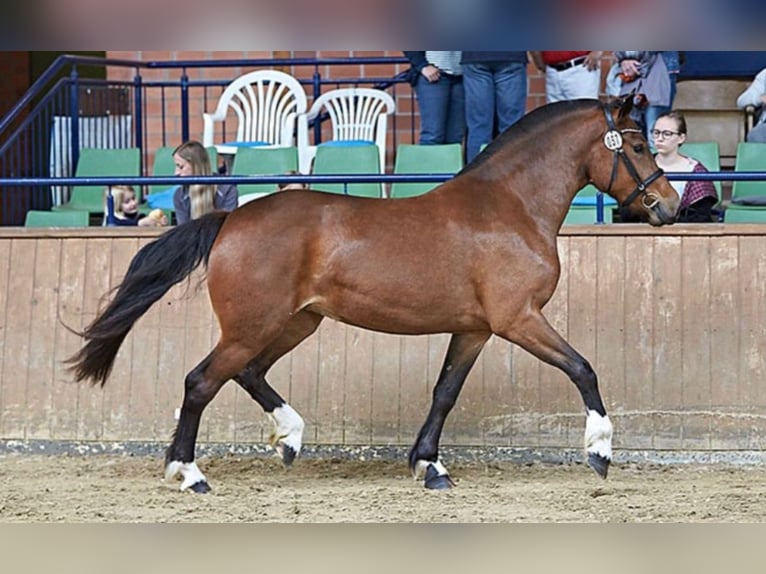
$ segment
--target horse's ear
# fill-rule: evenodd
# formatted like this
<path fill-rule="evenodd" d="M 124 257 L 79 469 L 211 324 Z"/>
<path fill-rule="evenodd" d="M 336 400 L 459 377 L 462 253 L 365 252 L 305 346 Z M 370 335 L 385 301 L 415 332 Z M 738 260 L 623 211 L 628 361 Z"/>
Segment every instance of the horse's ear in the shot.
<path fill-rule="evenodd" d="M 627 118 L 630 114 L 633 108 L 634 102 L 634 94 L 628 94 L 621 97 L 616 102 L 619 107 L 618 119 L 621 120 Z"/>

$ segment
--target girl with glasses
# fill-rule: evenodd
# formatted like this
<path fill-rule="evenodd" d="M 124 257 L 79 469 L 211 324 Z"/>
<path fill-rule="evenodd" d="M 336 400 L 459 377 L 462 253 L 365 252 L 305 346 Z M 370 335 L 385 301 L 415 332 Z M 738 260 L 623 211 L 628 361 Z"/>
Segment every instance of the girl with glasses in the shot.
<path fill-rule="evenodd" d="M 655 159 L 658 166 L 666 172 L 678 172 L 701 173 L 709 171 L 702 163 L 695 159 L 682 154 L 679 150 L 687 138 L 687 126 L 683 114 L 677 111 L 671 111 L 659 115 L 651 131 L 656 149 Z M 718 201 L 718 197 L 712 181 L 706 181 L 696 180 L 692 181 L 674 180 L 670 182 L 676 190 L 681 198 L 677 222 L 708 222 L 717 221 L 717 215 L 713 210 Z"/>

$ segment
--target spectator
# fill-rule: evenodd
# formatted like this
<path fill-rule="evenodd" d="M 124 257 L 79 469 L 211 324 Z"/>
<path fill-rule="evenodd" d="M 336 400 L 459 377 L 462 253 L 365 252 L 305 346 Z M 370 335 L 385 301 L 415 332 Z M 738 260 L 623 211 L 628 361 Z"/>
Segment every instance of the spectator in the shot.
<path fill-rule="evenodd" d="M 129 185 L 117 185 L 111 187 L 111 192 L 114 218 L 109 222 L 109 198 L 110 188 L 107 188 L 104 193 L 105 207 L 105 216 L 104 225 L 127 226 L 165 226 L 169 223 L 163 211 L 159 209 L 155 209 L 148 215 L 139 213 L 138 208 L 138 202 L 135 189 Z"/>
<path fill-rule="evenodd" d="M 682 113 L 677 111 L 672 111 L 659 115 L 651 131 L 657 150 L 655 157 L 657 165 L 666 172 L 689 172 L 698 173 L 709 171 L 702 163 L 695 159 L 681 154 L 679 149 L 687 139 L 687 128 L 685 119 Z M 691 181 L 675 180 L 670 182 L 678 192 L 681 199 L 677 221 L 682 222 L 709 222 L 718 220 L 713 208 L 718 202 L 718 197 L 712 181 L 703 181 L 699 180 Z"/>
<path fill-rule="evenodd" d="M 763 68 L 755 77 L 748 87 L 737 99 L 737 105 L 740 109 L 744 109 L 749 106 L 753 106 L 759 114 L 756 123 L 746 136 L 747 142 L 766 143 L 766 113 L 763 113 L 763 106 L 766 101 L 766 68 Z"/>
<path fill-rule="evenodd" d="M 238 205 L 238 190 L 234 184 L 214 185 L 193 184 L 179 186 L 173 196 L 173 201 L 176 220 L 179 225 L 213 211 L 218 210 L 233 211 Z M 176 176 L 205 176 L 213 174 L 208 153 L 204 146 L 198 141 L 192 140 L 182 144 L 174 150 L 173 155 Z"/>
<path fill-rule="evenodd" d="M 294 189 L 300 190 L 301 189 L 308 189 L 309 187 L 306 183 L 302 182 L 281 182 L 277 184 L 276 189 L 278 191 L 282 191 Z M 299 172 L 295 170 L 288 170 L 284 175 L 294 176 L 299 174 Z"/>
<path fill-rule="evenodd" d="M 600 59 L 602 55 L 602 51 L 537 51 L 532 53 L 532 58 L 538 70 L 545 73 L 546 99 L 547 103 L 584 98 L 598 99 L 601 85 Z"/>
<path fill-rule="evenodd" d="M 496 133 L 502 133 L 522 117 L 526 110 L 527 88 L 527 51 L 463 51 L 462 56 L 467 136 L 466 154 L 468 162 L 472 161 L 480 151 L 483 145 L 488 144 Z"/>
<path fill-rule="evenodd" d="M 635 103 L 632 116 L 641 127 L 650 144 L 654 149 L 654 143 L 649 132 L 659 115 L 670 111 L 675 93 L 675 81 L 679 66 L 678 52 L 638 51 L 615 51 L 614 54 L 620 69 L 620 95 L 635 93 Z M 669 70 L 666 60 L 670 62 L 673 73 Z"/>
<path fill-rule="evenodd" d="M 415 90 L 420 112 L 421 126 L 419 144 L 439 144 L 462 143 L 465 133 L 465 102 L 460 51 L 404 51 L 404 55 L 409 59 L 411 66 L 409 81 Z"/>

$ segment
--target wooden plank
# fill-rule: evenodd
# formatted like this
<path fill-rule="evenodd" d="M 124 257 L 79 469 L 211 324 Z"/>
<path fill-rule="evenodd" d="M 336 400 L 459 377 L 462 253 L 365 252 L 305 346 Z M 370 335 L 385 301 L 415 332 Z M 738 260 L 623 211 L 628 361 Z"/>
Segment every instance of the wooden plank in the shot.
<path fill-rule="evenodd" d="M 750 449 L 763 449 L 766 445 L 766 389 L 762 383 L 766 379 L 763 350 L 766 346 L 766 331 L 763 327 L 766 323 L 766 237 L 760 236 L 748 238 L 747 244 L 751 252 L 757 255 L 756 274 L 750 276 L 753 291 L 752 298 L 754 305 L 754 314 L 749 335 L 746 339 L 752 351 L 751 355 L 755 368 L 751 375 L 750 385 L 753 422 L 750 426 L 750 431 L 748 445 Z"/>
<path fill-rule="evenodd" d="M 50 439 L 51 395 L 54 383 L 54 378 L 56 351 L 56 333 L 59 327 L 56 317 L 58 302 L 59 268 L 61 240 L 49 239 L 36 241 L 36 247 L 29 342 L 30 351 L 27 378 L 27 396 L 26 401 L 27 425 L 25 436 L 29 439 Z"/>
<path fill-rule="evenodd" d="M 374 333 L 372 401 L 372 444 L 398 444 L 400 428 L 399 421 L 400 384 L 399 375 L 401 370 L 400 357 L 400 337 L 379 333 Z"/>
<path fill-rule="evenodd" d="M 345 384 L 344 429 L 343 444 L 350 445 L 365 445 L 370 443 L 372 436 L 372 407 L 373 333 L 367 330 L 349 327 L 346 331 L 346 346 L 347 350 L 345 376 Z"/>
<path fill-rule="evenodd" d="M 65 329 L 57 329 L 57 350 L 54 377 L 55 383 L 51 391 L 50 436 L 54 439 L 63 440 L 73 440 L 77 438 L 78 412 L 80 386 L 87 386 L 87 383 L 77 384 L 64 361 L 80 349 L 83 342 L 81 338 Z M 86 256 L 86 240 L 81 238 L 68 238 L 62 240 L 60 261 L 58 265 L 60 270 L 60 281 L 58 299 L 58 314 L 64 324 L 75 330 L 81 330 L 85 325 L 83 317 L 84 287 L 86 271 L 84 263 Z"/>
<path fill-rule="evenodd" d="M 431 373 L 429 369 L 429 338 L 425 336 L 400 337 L 400 378 L 399 441 L 403 444 L 409 444 L 413 443 L 421 426 L 424 422 L 431 404 L 431 390 L 435 381 L 436 374 Z"/>
<path fill-rule="evenodd" d="M 108 302 L 108 294 L 111 276 L 111 247 L 112 239 L 98 238 L 87 241 L 84 266 L 85 267 L 83 309 L 82 314 L 84 325 L 90 324 L 97 316 L 100 311 Z M 77 438 L 81 440 L 101 440 L 103 436 L 104 412 L 104 389 L 80 384 L 78 396 Z"/>
<path fill-rule="evenodd" d="M 754 417 L 765 406 L 763 400 L 766 394 L 762 389 L 766 376 L 766 356 L 764 352 L 766 340 L 766 318 L 763 313 L 766 306 L 766 237 L 750 237 L 745 240 L 740 238 L 740 264 L 738 268 L 740 309 L 739 326 L 740 332 L 738 392 L 735 407 L 737 412 Z M 753 425 L 740 425 L 741 434 L 737 442 L 751 445 L 759 442 L 760 429 Z"/>
<path fill-rule="evenodd" d="M 651 311 L 654 305 L 653 242 L 650 237 L 638 237 L 626 241 L 625 250 L 625 261 L 630 262 L 625 271 L 625 284 L 631 287 L 624 300 L 624 325 L 625 323 L 623 358 L 626 366 L 624 374 L 624 408 L 620 415 L 620 427 L 616 429 L 614 444 L 617 447 L 630 445 L 634 448 L 649 448 L 653 447 L 654 425 L 653 411 L 655 407 L 653 390 L 654 324 L 654 315 Z"/>
<path fill-rule="evenodd" d="M 684 449 L 709 449 L 710 439 L 712 419 L 709 415 L 711 407 L 711 367 L 710 358 L 711 336 L 710 316 L 711 298 L 710 253 L 710 237 L 683 237 L 682 241 L 681 266 L 681 290 L 678 294 L 682 325 L 681 335 L 682 343 L 681 353 L 682 377 L 682 445 Z"/>
<path fill-rule="evenodd" d="M 188 358 L 185 348 L 184 328 L 189 298 L 197 296 L 198 289 L 204 290 L 204 283 L 200 288 L 197 274 L 192 274 L 188 280 L 183 281 L 174 287 L 155 304 L 159 320 L 157 330 L 158 336 L 157 343 L 158 353 L 155 380 L 155 406 L 154 419 L 155 431 L 159 436 L 170 437 L 176 428 L 175 412 L 182 407 L 184 395 L 184 382 L 186 375 L 191 368 L 187 362 Z M 203 413 L 197 440 L 204 441 L 208 440 L 208 422 L 209 414 L 207 410 Z M 210 328 L 209 323 L 203 335 L 210 340 Z M 193 357 L 190 362 L 196 362 Z M 199 357 L 197 362 L 203 358 Z"/>
<path fill-rule="evenodd" d="M 632 285 L 626 282 L 626 274 L 625 237 L 598 237 L 597 242 L 597 268 L 596 345 L 593 366 L 598 377 L 600 390 L 607 410 L 616 428 L 620 429 L 621 418 L 626 409 L 626 399 L 624 379 L 626 367 L 625 350 L 625 301 L 632 296 Z M 615 446 L 619 447 L 625 436 L 620 432 L 615 433 Z"/>
<path fill-rule="evenodd" d="M 683 374 L 681 330 L 682 326 L 682 304 L 677 294 L 681 293 L 681 237 L 656 237 L 654 241 L 654 355 L 654 375 L 656 411 L 655 420 L 655 436 L 654 447 L 661 449 L 677 449 L 682 447 L 682 424 L 681 413 L 683 406 L 683 389 L 682 378 Z M 658 404 L 664 405 L 662 409 L 657 408 Z"/>
<path fill-rule="evenodd" d="M 318 424 L 317 429 L 317 442 L 325 444 L 341 444 L 343 440 L 343 428 L 345 396 L 345 371 L 347 358 L 345 344 L 347 327 L 339 322 L 331 320 L 323 321 L 323 329 L 318 333 L 319 339 L 318 387 L 316 411 Z"/>
<path fill-rule="evenodd" d="M 0 401 L 4 411 L 2 433 L 3 437 L 14 439 L 24 439 L 27 425 L 27 404 L 28 366 L 30 358 L 30 344 L 29 335 L 31 327 L 31 309 L 32 305 L 36 246 L 35 242 L 22 239 L 13 239 L 11 243 L 8 288 L 8 295 L 12 298 L 7 306 L 5 328 L 6 334 L 2 365 L 2 377 L 4 381 L 13 381 L 13 384 L 4 384 Z"/>
<path fill-rule="evenodd" d="M 710 443 L 712 449 L 726 449 L 737 448 L 739 433 L 737 429 L 740 423 L 739 419 L 726 416 L 737 404 L 739 369 L 740 304 L 739 281 L 740 254 L 738 237 L 720 237 L 711 242 L 711 304 L 710 317 L 712 336 L 710 353 L 711 357 L 711 409 L 714 415 Z"/>
<path fill-rule="evenodd" d="M 515 388 L 513 382 L 512 347 L 506 340 L 494 336 L 489 339 L 479 359 L 483 364 L 483 376 L 484 406 L 481 428 L 482 443 L 486 446 L 511 446 L 511 431 Z"/>
<path fill-rule="evenodd" d="M 103 440 L 131 440 L 131 401 L 134 394 L 131 387 L 133 366 L 137 363 L 134 350 L 135 328 L 128 333 L 121 346 L 115 361 L 113 369 L 108 381 L 103 390 L 104 394 L 104 421 Z M 127 237 L 113 240 L 111 244 L 111 263 L 109 288 L 114 289 L 120 284 L 130 263 L 138 248 L 138 239 Z"/>
<path fill-rule="evenodd" d="M 317 395 L 319 391 L 318 382 L 319 342 L 320 338 L 319 332 L 316 332 L 291 353 L 291 367 L 289 387 L 289 394 L 286 398 L 293 408 L 300 413 L 305 422 L 304 435 L 304 442 L 308 444 L 317 444 Z M 324 330 L 326 321 L 322 322 L 318 331 Z"/>
<path fill-rule="evenodd" d="M 6 341 L 10 337 L 8 329 L 8 313 L 13 307 L 13 301 L 9 296 L 9 285 L 11 274 L 11 241 L 0 241 L 0 358 L 4 358 L 5 353 Z M 4 428 L 4 422 L 6 407 L 5 393 L 10 391 L 9 387 L 14 384 L 13 378 L 6 378 L 2 365 L 0 365 L 0 433 Z"/>

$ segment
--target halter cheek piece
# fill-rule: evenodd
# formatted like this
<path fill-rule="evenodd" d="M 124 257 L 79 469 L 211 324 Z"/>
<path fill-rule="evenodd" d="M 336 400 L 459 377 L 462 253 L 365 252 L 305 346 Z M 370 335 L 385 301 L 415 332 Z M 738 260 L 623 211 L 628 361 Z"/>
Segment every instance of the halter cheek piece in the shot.
<path fill-rule="evenodd" d="M 614 153 L 614 160 L 609 184 L 606 192 L 609 194 L 616 179 L 619 162 L 621 158 L 628 172 L 636 183 L 636 187 L 633 191 L 620 205 L 624 208 L 628 206 L 642 193 L 641 199 L 645 208 L 651 209 L 659 203 L 660 198 L 647 191 L 647 187 L 664 174 L 663 170 L 659 169 L 642 181 L 640 176 L 631 161 L 624 152 L 624 142 L 622 134 L 627 133 L 642 133 L 640 129 L 626 128 L 618 130 L 608 109 L 604 106 L 604 111 L 608 128 L 603 140 L 605 147 Z"/>

